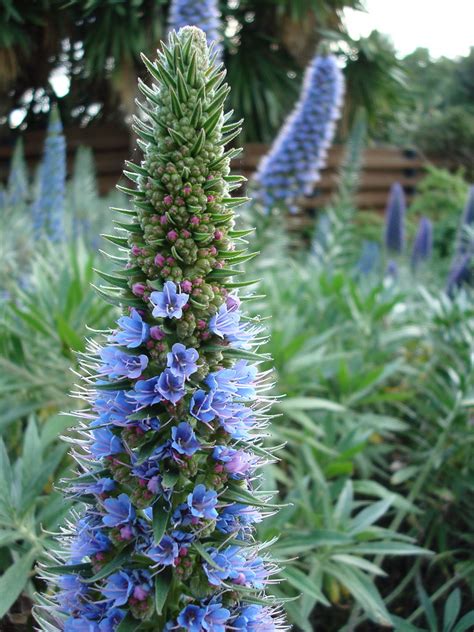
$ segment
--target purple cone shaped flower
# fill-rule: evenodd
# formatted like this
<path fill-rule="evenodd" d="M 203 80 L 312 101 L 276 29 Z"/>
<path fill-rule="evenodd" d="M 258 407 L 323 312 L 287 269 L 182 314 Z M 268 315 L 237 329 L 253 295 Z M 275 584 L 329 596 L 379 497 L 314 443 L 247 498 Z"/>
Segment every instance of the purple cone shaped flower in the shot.
<path fill-rule="evenodd" d="M 143 155 L 139 165 L 129 164 L 133 190 L 129 228 L 120 229 L 121 261 L 128 246 L 120 287 L 101 289 L 123 308 L 116 329 L 99 341 L 90 341 L 81 357 L 83 379 L 81 393 L 88 405 L 78 412 L 79 425 L 72 450 L 78 470 L 68 485 L 68 495 L 78 502 L 78 513 L 63 528 L 57 561 L 65 571 L 53 573 L 47 599 L 36 607 L 35 618 L 42 632 L 115 632 L 119 629 L 163 630 L 275 632 L 283 627 L 276 599 L 264 593 L 269 574 L 277 570 L 256 535 L 256 526 L 266 515 L 254 508 L 261 502 L 258 468 L 270 460 L 261 447 L 271 415 L 268 379 L 241 349 L 255 349 L 261 343 L 260 328 L 245 316 L 235 287 L 229 284 L 226 268 L 233 268 L 237 246 L 228 155 L 223 147 L 225 87 L 223 70 L 211 62 L 205 34 L 192 26 L 171 35 L 154 63 L 144 60 L 152 77 L 151 85 L 139 84 L 145 100 L 144 116 L 135 121 Z M 265 598 L 266 607 L 250 609 L 249 602 Z"/>
<path fill-rule="evenodd" d="M 362 253 L 356 265 L 358 272 L 363 275 L 367 275 L 375 271 L 380 263 L 380 245 L 374 241 L 364 240 L 362 247 Z"/>
<path fill-rule="evenodd" d="M 222 28 L 217 0 L 172 0 L 169 15 L 169 28 L 177 31 L 184 26 L 195 26 L 200 28 L 206 35 L 207 41 L 209 45 L 214 43 L 218 51 L 219 57 L 222 57 L 221 33 Z"/>
<path fill-rule="evenodd" d="M 28 198 L 29 189 L 28 184 L 28 173 L 24 153 L 23 141 L 20 137 L 16 143 L 12 158 L 8 179 L 6 194 L 6 202 L 11 206 L 15 206 L 25 204 Z"/>
<path fill-rule="evenodd" d="M 452 297 L 455 295 L 456 291 L 466 285 L 470 285 L 472 282 L 472 258 L 470 254 L 466 254 L 456 259 L 455 259 L 448 276 L 446 290 L 448 295 Z"/>
<path fill-rule="evenodd" d="M 473 250 L 472 245 L 472 237 L 467 232 L 467 228 L 474 229 L 474 185 L 469 188 L 468 197 L 462 218 L 458 233 L 456 251 L 457 258 L 459 258 Z"/>
<path fill-rule="evenodd" d="M 65 238 L 64 219 L 66 196 L 66 145 L 61 121 L 57 107 L 53 105 L 51 109 L 47 133 L 45 142 L 43 159 L 39 169 L 38 189 L 32 205 L 32 210 L 34 229 L 37 237 L 46 236 L 55 243 Z"/>
<path fill-rule="evenodd" d="M 427 217 L 422 217 L 420 220 L 417 233 L 414 241 L 411 259 L 411 265 L 414 270 L 422 263 L 426 261 L 431 257 L 433 244 L 433 226 L 431 221 Z"/>
<path fill-rule="evenodd" d="M 278 135 L 269 152 L 262 160 L 255 176 L 255 195 L 268 213 L 273 207 L 284 206 L 293 212 L 297 210 L 296 201 L 300 197 L 311 193 L 325 162 L 327 151 L 333 139 L 336 122 L 340 115 L 344 90 L 343 75 L 334 56 L 316 56 L 307 68 L 299 101 Z"/>
<path fill-rule="evenodd" d="M 399 183 L 394 183 L 391 188 L 385 214 L 385 243 L 387 250 L 393 253 L 398 254 L 402 253 L 404 246 L 404 223 L 405 219 L 406 203 L 404 191 L 402 187 Z"/>

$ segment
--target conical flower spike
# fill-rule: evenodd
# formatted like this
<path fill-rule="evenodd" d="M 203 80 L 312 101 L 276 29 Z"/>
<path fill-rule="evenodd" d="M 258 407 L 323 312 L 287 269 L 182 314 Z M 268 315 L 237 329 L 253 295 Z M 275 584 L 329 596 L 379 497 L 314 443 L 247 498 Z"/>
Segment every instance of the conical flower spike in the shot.
<path fill-rule="evenodd" d="M 219 60 L 223 53 L 221 39 L 222 41 L 222 27 L 217 0 L 172 0 L 170 7 L 169 18 L 169 24 L 170 30 L 178 30 L 186 26 L 195 26 L 203 30 L 206 35 L 208 45 L 214 44 L 215 48 L 218 52 Z"/>
<path fill-rule="evenodd" d="M 446 289 L 447 293 L 451 298 L 455 295 L 456 291 L 465 285 L 468 285 L 472 283 L 472 258 L 470 254 L 464 254 L 454 261 L 448 276 Z"/>
<path fill-rule="evenodd" d="M 467 229 L 474 230 L 474 186 L 470 186 L 468 197 L 462 218 L 458 234 L 456 251 L 457 256 L 459 257 L 472 250 L 472 238 L 468 233 Z"/>
<path fill-rule="evenodd" d="M 35 231 L 37 237 L 45 235 L 52 241 L 57 242 L 64 238 L 64 221 L 66 186 L 66 144 L 59 112 L 54 104 L 51 109 L 42 162 L 40 166 L 38 189 L 35 200 L 32 205 L 32 212 Z"/>
<path fill-rule="evenodd" d="M 394 183 L 391 188 L 385 215 L 386 220 L 385 229 L 385 245 L 390 252 L 399 254 L 403 251 L 404 245 L 404 225 L 406 205 L 405 195 L 402 186 L 398 183 Z"/>
<path fill-rule="evenodd" d="M 105 298 L 122 306 L 123 312 L 104 347 L 92 345 L 83 359 L 84 391 L 91 405 L 81 416 L 82 441 L 73 451 L 80 470 L 69 486 L 70 493 L 85 505 L 62 538 L 66 552 L 45 575 L 56 576 L 58 587 L 53 606 L 38 609 L 37 618 L 45 630 L 132 630 L 157 631 L 184 630 L 189 632 L 234 630 L 270 632 L 283 626 L 272 598 L 263 593 L 269 577 L 277 570 L 254 536 L 254 526 L 273 510 L 268 493 L 257 491 L 257 468 L 273 457 L 261 447 L 262 431 L 268 420 L 269 398 L 263 396 L 269 377 L 256 370 L 260 357 L 254 349 L 259 326 L 245 317 L 237 294 L 239 265 L 253 255 L 244 253 L 243 231 L 234 230 L 234 207 L 247 200 L 229 195 L 242 179 L 228 174 L 231 153 L 224 151 L 226 120 L 222 105 L 228 91 L 221 68 L 211 65 L 204 32 L 189 26 L 172 35 L 155 63 L 144 60 L 157 86 L 140 85 L 147 101 L 148 123 L 136 120 L 143 156 L 141 164 L 127 163 L 133 209 L 120 209 L 126 220 L 117 222 L 119 233 L 107 238 L 121 247 L 122 257 L 113 257 L 120 269 L 103 275 L 109 287 L 101 290 Z"/>
<path fill-rule="evenodd" d="M 279 133 L 269 152 L 262 160 L 255 175 L 255 194 L 267 213 L 276 207 L 288 208 L 292 212 L 297 210 L 296 202 L 299 197 L 310 193 L 318 179 L 335 132 L 335 124 L 340 115 L 344 89 L 343 76 L 333 55 L 327 56 L 316 56 L 306 71 L 300 99 Z"/>
<path fill-rule="evenodd" d="M 427 217 L 422 217 L 420 220 L 418 230 L 414 241 L 411 259 L 411 265 L 414 270 L 422 263 L 426 261 L 431 257 L 433 242 L 433 228 L 432 223 Z"/>
<path fill-rule="evenodd" d="M 23 142 L 21 138 L 16 143 L 12 159 L 8 178 L 7 189 L 7 201 L 10 206 L 15 206 L 19 204 L 25 204 L 28 197 L 28 172 L 25 160 Z"/>

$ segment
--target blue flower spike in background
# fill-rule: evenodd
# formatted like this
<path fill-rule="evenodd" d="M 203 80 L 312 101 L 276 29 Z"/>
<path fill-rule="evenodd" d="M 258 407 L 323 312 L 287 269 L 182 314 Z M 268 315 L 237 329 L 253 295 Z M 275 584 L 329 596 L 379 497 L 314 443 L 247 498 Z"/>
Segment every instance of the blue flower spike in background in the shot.
<path fill-rule="evenodd" d="M 405 223 L 406 203 L 405 194 L 402 186 L 397 182 L 392 185 L 389 196 L 385 216 L 385 245 L 388 251 L 394 254 L 401 254 L 404 248 L 405 232 L 404 221 Z"/>
<path fill-rule="evenodd" d="M 269 152 L 262 160 L 254 177 L 255 197 L 262 205 L 267 214 L 275 207 L 284 207 L 295 213 L 297 209 L 296 199 L 311 193 L 324 166 L 327 153 L 335 132 L 335 126 L 341 112 L 344 89 L 343 75 L 333 55 L 317 55 L 307 69 L 300 97 L 293 111 L 280 131 Z"/>
<path fill-rule="evenodd" d="M 169 26 L 171 30 L 179 31 L 177 30 L 188 25 L 199 27 L 206 35 L 208 45 L 214 44 L 215 48 L 218 52 L 219 59 L 222 58 L 223 51 L 221 42 L 222 38 L 222 29 L 221 18 L 217 0 L 172 0 L 170 7 L 169 20 Z"/>
<path fill-rule="evenodd" d="M 66 179 L 66 144 L 59 112 L 57 106 L 52 105 L 44 148 L 43 158 L 39 168 L 39 174 L 37 190 L 32 205 L 32 211 L 35 234 L 37 238 L 44 236 L 53 242 L 59 242 L 65 238 L 65 231 Z"/>
<path fill-rule="evenodd" d="M 193 26 L 172 33 L 155 62 L 143 59 L 156 85 L 139 84 L 147 102 L 141 106 L 150 120 L 135 122 L 143 157 L 141 164 L 127 163 L 127 175 L 134 187 L 121 187 L 132 199 L 131 210 L 115 209 L 126 216 L 115 235 L 105 237 L 121 247 L 123 264 L 113 273 L 102 273 L 108 287 L 98 289 L 105 299 L 121 306 L 124 312 L 102 348 L 93 342 L 82 357 L 83 385 L 79 392 L 89 400 L 89 408 L 78 413 L 80 441 L 76 441 L 73 453 L 80 471 L 69 483 L 69 495 L 85 504 L 81 515 L 71 521 L 60 540 L 54 563 L 43 571 L 56 590 L 53 597 L 41 597 L 36 616 L 43 630 L 92 631 L 159 630 L 268 632 L 286 628 L 276 600 L 263 592 L 270 576 L 278 570 L 254 535 L 254 526 L 275 506 L 268 503 L 272 494 L 260 490 L 256 469 L 275 458 L 261 444 L 272 398 L 262 395 L 269 384 L 267 373 L 258 374 L 257 366 L 266 356 L 259 355 L 255 336 L 261 332 L 258 322 L 246 320 L 239 297 L 238 266 L 254 256 L 246 252 L 242 238 L 250 231 L 234 229 L 234 208 L 248 200 L 230 195 L 244 179 L 229 173 L 229 163 L 236 150 L 225 150 L 226 139 L 236 130 L 222 108 L 228 92 L 222 67 L 211 65 L 204 32 Z"/>
<path fill-rule="evenodd" d="M 24 147 L 22 138 L 18 138 L 13 154 L 8 178 L 6 194 L 7 202 L 10 206 L 14 206 L 27 203 L 29 193 L 28 172 L 24 154 Z"/>
<path fill-rule="evenodd" d="M 414 271 L 423 263 L 431 258 L 433 246 L 433 226 L 431 221 L 427 217 L 422 217 L 420 220 L 417 233 L 414 241 L 411 259 L 411 264 Z"/>

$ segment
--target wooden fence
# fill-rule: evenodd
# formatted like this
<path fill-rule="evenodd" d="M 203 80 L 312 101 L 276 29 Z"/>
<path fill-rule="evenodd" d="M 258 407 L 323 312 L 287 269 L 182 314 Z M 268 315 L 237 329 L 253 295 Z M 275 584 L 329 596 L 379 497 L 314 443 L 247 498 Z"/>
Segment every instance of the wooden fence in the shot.
<path fill-rule="evenodd" d="M 417 183 L 424 174 L 426 161 L 412 151 L 406 151 L 392 147 L 370 148 L 364 152 L 362 177 L 358 194 L 356 200 L 358 208 L 380 210 L 384 209 L 390 185 L 397 180 L 403 185 L 409 199 L 415 191 Z M 102 125 L 81 129 L 76 127 L 65 129 L 68 153 L 68 169 L 71 170 L 76 149 L 81 145 L 92 147 L 94 154 L 100 191 L 104 193 L 114 187 L 121 175 L 124 159 L 133 159 L 136 151 L 130 149 L 130 136 L 127 129 L 119 126 Z M 335 189 L 340 164 L 343 154 L 343 147 L 335 146 L 329 151 L 327 163 L 315 188 L 313 195 L 302 200 L 302 213 L 310 214 L 327 203 Z M 269 149 L 266 145 L 250 143 L 245 145 L 243 154 L 233 162 L 233 168 L 248 177 L 254 172 L 262 156 Z M 24 134 L 25 152 L 29 165 L 33 167 L 40 159 L 44 141 L 44 132 L 32 131 Z M 0 181 L 5 183 L 12 153 L 14 138 L 9 141 L 3 140 L 0 146 Z"/>

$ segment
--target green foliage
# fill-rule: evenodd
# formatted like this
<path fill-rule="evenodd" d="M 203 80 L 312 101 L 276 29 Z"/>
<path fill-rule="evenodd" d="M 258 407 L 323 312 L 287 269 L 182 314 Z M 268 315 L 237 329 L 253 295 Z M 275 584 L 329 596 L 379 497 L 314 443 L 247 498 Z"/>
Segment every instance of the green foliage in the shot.
<path fill-rule="evenodd" d="M 0 44 L 4 52 L 0 57 L 0 87 L 5 97 L 5 112 L 19 107 L 26 109 L 26 124 L 33 126 L 42 118 L 45 104 L 54 96 L 49 79 L 58 67 L 67 72 L 72 87 L 62 103 L 62 115 L 66 125 L 73 121 L 86 124 L 95 119 L 123 122 L 123 113 L 132 115 L 134 106 L 136 78 L 141 74 L 140 51 L 152 56 L 160 39 L 165 34 L 170 0 L 70 0 L 46 0 L 39 2 L 0 0 Z M 270 141 L 296 99 L 302 69 L 313 54 L 320 36 L 317 29 L 324 27 L 342 30 L 341 12 L 344 7 L 360 8 L 360 0 L 277 0 L 229 2 L 222 0 L 219 5 L 222 13 L 226 52 L 225 61 L 232 89 L 231 106 L 239 117 L 244 116 L 247 123 L 247 139 Z M 43 36 L 47 27 L 48 37 Z"/>
<path fill-rule="evenodd" d="M 36 560 L 42 559 L 53 544 L 52 532 L 56 530 L 70 508 L 69 503 L 65 502 L 61 494 L 52 490 L 52 485 L 64 471 L 64 459 L 66 447 L 56 443 L 56 437 L 66 426 L 64 418 L 52 417 L 40 429 L 34 417 L 30 417 L 25 429 L 20 449 L 15 455 L 9 456 L 4 443 L 0 438 L 0 620 L 4 617 L 22 592 L 31 599 L 35 591 L 35 584 L 33 567 Z M 8 615 L 3 621 L 7 623 Z"/>
<path fill-rule="evenodd" d="M 31 264 L 32 271 L 23 288 L 17 286 L 4 305 L 0 321 L 1 342 L 0 347 L 0 391 L 2 398 L 2 410 L 0 414 L 0 432 L 17 419 L 35 411 L 57 411 L 69 407 L 67 393 L 76 380 L 70 369 L 76 364 L 76 353 L 84 350 L 84 338 L 107 324 L 111 322 L 112 307 L 103 303 L 91 290 L 91 283 L 95 280 L 94 268 L 96 256 L 78 241 L 70 246 L 50 246 L 33 257 Z M 92 329 L 89 334 L 84 322 Z"/>
<path fill-rule="evenodd" d="M 417 194 L 408 212 L 412 216 L 425 215 L 434 221 L 434 247 L 437 251 L 438 256 L 443 259 L 452 257 L 456 234 L 459 224 L 460 216 L 467 199 L 468 187 L 461 172 L 455 173 L 433 166 L 427 166 L 427 175 L 417 184 Z"/>

